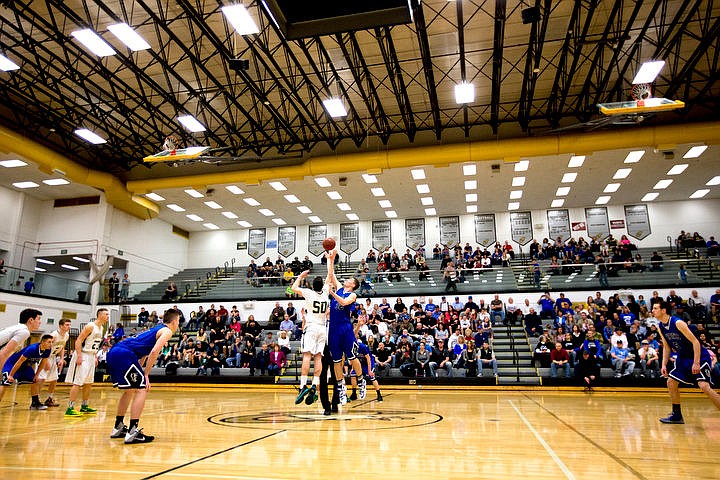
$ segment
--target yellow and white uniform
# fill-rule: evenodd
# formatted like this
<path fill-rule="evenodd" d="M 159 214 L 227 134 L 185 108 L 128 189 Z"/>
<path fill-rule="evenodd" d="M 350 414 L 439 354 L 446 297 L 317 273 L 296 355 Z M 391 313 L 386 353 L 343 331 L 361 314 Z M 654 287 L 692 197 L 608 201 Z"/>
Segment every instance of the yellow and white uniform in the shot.
<path fill-rule="evenodd" d="M 50 382 L 58 380 L 59 373 L 58 370 L 58 356 L 64 349 L 69 338 L 69 331 L 62 335 L 57 330 L 52 332 L 53 342 L 51 353 L 48 359 L 48 369 L 43 370 L 38 373 L 38 379 Z"/>
<path fill-rule="evenodd" d="M 70 361 L 65 382 L 80 386 L 88 383 L 93 383 L 94 379 L 96 362 L 96 355 L 103 339 L 101 328 L 95 322 L 91 322 L 92 331 L 84 340 L 81 349 L 82 363 L 77 366 L 77 351 L 75 350 Z"/>

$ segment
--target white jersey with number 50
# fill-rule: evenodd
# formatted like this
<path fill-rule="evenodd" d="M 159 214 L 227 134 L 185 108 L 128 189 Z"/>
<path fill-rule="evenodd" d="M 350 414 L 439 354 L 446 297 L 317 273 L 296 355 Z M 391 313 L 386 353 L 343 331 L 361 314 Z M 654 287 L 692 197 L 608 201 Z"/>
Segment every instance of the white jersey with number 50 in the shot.
<path fill-rule="evenodd" d="M 326 313 L 329 307 L 329 286 L 325 285 L 320 293 L 310 289 L 304 288 L 300 288 L 305 302 L 305 314 L 306 326 L 313 324 L 322 326 L 326 326 Z"/>

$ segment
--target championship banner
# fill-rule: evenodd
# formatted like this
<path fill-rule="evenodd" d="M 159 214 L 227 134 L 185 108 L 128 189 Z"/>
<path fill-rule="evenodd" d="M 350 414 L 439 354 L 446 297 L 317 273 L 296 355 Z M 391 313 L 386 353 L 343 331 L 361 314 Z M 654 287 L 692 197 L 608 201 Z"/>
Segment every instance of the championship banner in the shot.
<path fill-rule="evenodd" d="M 288 257 L 294 253 L 296 248 L 296 227 L 292 226 L 284 226 L 278 228 L 278 253 L 284 257 Z"/>
<path fill-rule="evenodd" d="M 440 229 L 440 243 L 447 246 L 448 248 L 452 248 L 460 243 L 460 237 L 459 216 L 453 216 L 449 217 L 439 217 Z"/>
<path fill-rule="evenodd" d="M 495 242 L 497 237 L 496 233 L 495 214 L 478 214 L 474 216 L 475 235 L 476 242 L 485 247 L 489 246 Z"/>
<path fill-rule="evenodd" d="M 628 205 L 624 206 L 626 223 L 628 235 L 639 240 L 642 240 L 651 234 L 651 229 L 648 212 L 647 205 L 643 204 L 638 205 Z"/>
<path fill-rule="evenodd" d="M 340 224 L 340 232 L 339 247 L 341 251 L 348 255 L 350 255 L 359 249 L 359 223 L 352 223 L 350 224 Z"/>
<path fill-rule="evenodd" d="M 514 212 L 510 213 L 511 236 L 512 240 L 521 245 L 525 245 L 531 241 L 533 237 L 532 222 L 531 212 L 527 211 L 525 212 Z"/>
<path fill-rule="evenodd" d="M 255 228 L 249 230 L 248 239 L 248 253 L 252 258 L 257 259 L 262 256 L 265 252 L 266 228 Z"/>
<path fill-rule="evenodd" d="M 387 248 L 391 246 L 391 220 L 387 220 L 383 221 L 372 221 L 372 247 L 382 253 Z"/>
<path fill-rule="evenodd" d="M 406 246 L 413 250 L 417 250 L 420 246 L 425 245 L 426 241 L 425 236 L 425 221 L 422 217 L 418 219 L 405 219 Z"/>
<path fill-rule="evenodd" d="M 562 209 L 558 210 L 548 210 L 547 213 L 549 238 L 555 240 L 560 236 L 563 242 L 567 241 L 571 236 L 571 231 L 569 219 L 569 211 L 566 209 Z"/>
<path fill-rule="evenodd" d="M 592 239 L 599 241 L 603 240 L 609 236 L 610 232 L 608 214 L 606 207 L 594 207 L 585 209 L 587 229 L 588 236 Z"/>
<path fill-rule="evenodd" d="M 316 256 L 322 255 L 325 251 L 322 245 L 323 240 L 327 237 L 327 225 L 309 225 L 308 236 L 308 251 L 312 254 Z"/>

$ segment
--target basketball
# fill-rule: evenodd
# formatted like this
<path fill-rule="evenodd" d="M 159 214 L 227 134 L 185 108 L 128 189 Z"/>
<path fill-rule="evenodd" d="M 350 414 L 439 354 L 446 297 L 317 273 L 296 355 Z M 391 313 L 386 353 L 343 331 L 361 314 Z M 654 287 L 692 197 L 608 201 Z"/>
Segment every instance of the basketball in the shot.
<path fill-rule="evenodd" d="M 323 248 L 327 251 L 330 251 L 334 249 L 336 245 L 335 239 L 327 237 L 329 238 L 324 239 L 322 243 Z"/>

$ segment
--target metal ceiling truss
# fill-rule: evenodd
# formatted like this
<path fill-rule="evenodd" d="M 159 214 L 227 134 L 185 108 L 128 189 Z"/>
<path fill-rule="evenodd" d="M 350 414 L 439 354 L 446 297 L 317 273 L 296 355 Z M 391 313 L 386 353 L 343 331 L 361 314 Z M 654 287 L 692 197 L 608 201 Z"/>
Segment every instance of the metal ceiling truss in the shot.
<path fill-rule="evenodd" d="M 584 122 L 597 113 L 596 103 L 627 99 L 633 75 L 643 60 L 662 58 L 668 63 L 656 83 L 657 94 L 687 101 L 685 111 L 665 115 L 663 119 L 717 118 L 720 75 L 720 21 L 718 0 L 576 0 L 572 3 L 547 0 L 513 2 L 482 0 L 413 3 L 413 24 L 287 41 L 257 0 L 246 2 L 262 32 L 242 37 L 224 20 L 218 0 L 28 0 L 10 2 L 0 18 L 0 50 L 23 64 L 21 69 L 2 77 L 0 121 L 83 164 L 124 176 L 146 154 L 157 152 L 164 136 L 179 133 L 187 144 L 202 144 L 221 149 L 233 157 L 276 158 L 290 152 L 310 153 L 321 144 L 334 150 L 347 138 L 360 150 L 370 134 L 386 146 L 395 135 L 412 144 L 420 131 L 430 131 L 440 141 L 444 130 L 458 128 L 469 138 L 475 126 L 488 125 L 495 136 L 502 125 L 515 123 L 526 133 L 557 127 L 569 117 Z M 96 58 L 69 36 L 71 31 L 86 27 L 103 33 L 108 23 L 122 21 L 139 29 L 154 48 L 137 53 L 123 47 L 112 57 Z M 522 9 L 532 6 L 539 8 L 540 19 L 527 25 L 527 40 L 517 42 L 518 32 L 506 33 L 508 21 L 517 26 Z M 480 93 L 473 104 L 457 105 L 447 95 L 461 81 L 472 82 Z M 341 97 L 349 114 L 340 120 L 330 117 L 320 102 L 328 97 Z M 82 125 L 109 139 L 106 145 L 91 146 L 71 132 Z M 177 116 L 192 113 L 208 130 L 193 135 L 180 128 Z M 250 70 L 232 70 L 226 60 L 239 57 L 250 61 Z M 492 43 L 478 40 L 478 29 L 492 33 Z M 407 49 L 408 32 L 417 48 Z M 457 35 L 457 49 L 448 34 Z"/>

